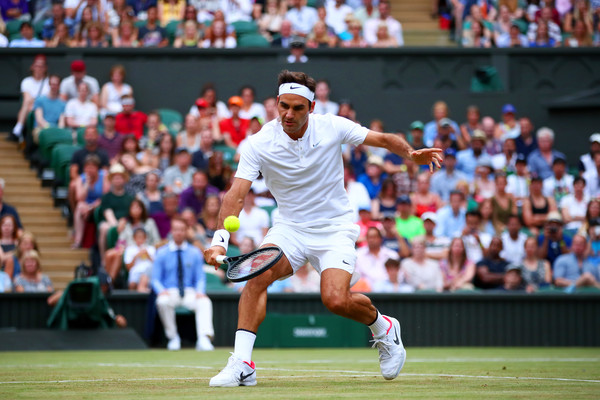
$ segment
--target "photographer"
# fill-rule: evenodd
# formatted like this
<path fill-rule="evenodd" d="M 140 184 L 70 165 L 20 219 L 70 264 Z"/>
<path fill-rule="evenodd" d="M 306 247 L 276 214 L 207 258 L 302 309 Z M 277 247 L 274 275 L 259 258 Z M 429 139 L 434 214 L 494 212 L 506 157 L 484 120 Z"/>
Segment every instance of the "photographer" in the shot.
<path fill-rule="evenodd" d="M 538 257 L 542 259 L 547 259 L 553 268 L 555 260 L 561 255 L 568 253 L 571 246 L 571 238 L 563 233 L 563 221 L 560 213 L 554 211 L 549 213 L 544 228 L 544 232 L 538 238 Z"/>

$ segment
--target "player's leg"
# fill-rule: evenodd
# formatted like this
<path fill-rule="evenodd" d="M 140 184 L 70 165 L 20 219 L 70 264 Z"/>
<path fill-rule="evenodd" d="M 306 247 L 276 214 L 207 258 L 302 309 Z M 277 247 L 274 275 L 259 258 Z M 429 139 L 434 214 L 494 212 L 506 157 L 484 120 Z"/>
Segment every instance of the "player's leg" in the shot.
<path fill-rule="evenodd" d="M 350 284 L 351 274 L 344 269 L 328 268 L 321 272 L 321 296 L 324 304 L 332 313 L 366 324 L 371 329 L 374 339 L 374 347 L 378 347 L 381 372 L 385 379 L 392 379 L 396 378 L 403 366 L 406 358 L 406 353 L 401 340 L 400 324 L 395 318 L 384 316 L 379 313 L 367 296 L 359 293 L 350 292 Z"/>
<path fill-rule="evenodd" d="M 213 387 L 223 387 L 252 386 L 256 385 L 256 374 L 254 362 L 251 361 L 253 348 L 258 328 L 266 316 L 267 289 L 274 281 L 292 274 L 294 270 L 285 254 L 275 266 L 247 282 L 241 294 L 238 309 L 238 329 L 235 336 L 234 352 L 229 359 L 226 367 L 217 375 L 211 379 L 209 385 Z M 271 246 L 275 244 L 264 244 L 260 247 Z"/>

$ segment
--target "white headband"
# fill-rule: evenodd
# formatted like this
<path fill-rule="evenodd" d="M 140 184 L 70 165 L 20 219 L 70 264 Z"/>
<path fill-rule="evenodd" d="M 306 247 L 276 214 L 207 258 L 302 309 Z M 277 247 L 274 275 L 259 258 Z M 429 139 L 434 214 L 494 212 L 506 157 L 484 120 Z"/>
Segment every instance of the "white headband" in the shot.
<path fill-rule="evenodd" d="M 279 95 L 286 94 L 292 94 L 299 95 L 306 98 L 312 103 L 314 99 L 314 93 L 307 87 L 303 85 L 296 83 L 284 83 L 279 86 Z"/>

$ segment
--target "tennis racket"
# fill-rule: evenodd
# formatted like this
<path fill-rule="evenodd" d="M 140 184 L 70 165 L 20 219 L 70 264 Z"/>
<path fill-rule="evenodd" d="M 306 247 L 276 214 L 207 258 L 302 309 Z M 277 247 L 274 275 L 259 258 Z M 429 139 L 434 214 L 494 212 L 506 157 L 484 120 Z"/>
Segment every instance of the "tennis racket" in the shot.
<path fill-rule="evenodd" d="M 229 280 L 233 282 L 242 282 L 253 278 L 261 274 L 274 266 L 279 261 L 283 254 L 282 250 L 278 247 L 273 246 L 265 247 L 236 257 L 217 256 L 216 261 L 221 264 L 227 264 L 227 270 L 226 275 Z"/>

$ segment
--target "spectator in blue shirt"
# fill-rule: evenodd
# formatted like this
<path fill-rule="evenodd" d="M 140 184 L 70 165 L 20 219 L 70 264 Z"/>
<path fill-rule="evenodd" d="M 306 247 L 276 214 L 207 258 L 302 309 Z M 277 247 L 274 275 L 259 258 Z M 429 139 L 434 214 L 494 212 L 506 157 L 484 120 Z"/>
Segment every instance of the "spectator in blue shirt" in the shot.
<path fill-rule="evenodd" d="M 571 246 L 571 238 L 563 233 L 563 221 L 559 211 L 551 211 L 548 215 L 544 228 L 544 232 L 538 238 L 538 257 L 549 261 L 552 268 L 554 268 L 554 264 L 557 258 L 562 254 L 566 254 Z"/>
<path fill-rule="evenodd" d="M 138 37 L 143 47 L 164 47 L 168 45 L 168 40 L 166 30 L 159 25 L 158 11 L 156 6 L 152 5 L 147 10 L 147 23 L 139 29 Z"/>
<path fill-rule="evenodd" d="M 566 157 L 563 153 L 553 149 L 552 147 L 554 142 L 554 133 L 552 129 L 545 127 L 543 127 L 538 130 L 536 135 L 537 139 L 538 148 L 531 152 L 528 158 L 528 168 L 532 176 L 537 176 L 545 179 L 553 175 L 552 168 L 553 162 L 555 158 L 561 158 L 566 159 Z"/>
<path fill-rule="evenodd" d="M 572 241 L 571 252 L 560 256 L 556 259 L 553 276 L 557 287 L 563 287 L 570 291 L 580 287 L 594 287 L 600 289 L 600 274 L 599 267 L 588 260 L 586 255 L 588 244 L 586 238 L 581 235 L 575 235 Z"/>
<path fill-rule="evenodd" d="M 433 115 L 434 119 L 426 124 L 424 128 L 424 142 L 427 147 L 432 147 L 434 140 L 438 137 L 440 124 L 444 120 L 448 120 L 449 125 L 452 132 L 451 136 L 452 140 L 456 140 L 455 133 L 460 133 L 460 128 L 456 122 L 448 118 L 449 112 L 447 104 L 443 101 L 439 101 L 433 104 Z"/>
<path fill-rule="evenodd" d="M 153 266 L 152 275 L 152 287 L 157 296 L 156 304 L 160 318 L 164 327 L 169 350 L 180 350 L 181 342 L 177 331 L 175 307 L 182 306 L 195 312 L 196 327 L 198 339 L 196 349 L 200 351 L 214 350 L 211 339 L 214 335 L 212 316 L 212 303 L 205 293 L 206 279 L 203 268 L 204 260 L 200 250 L 186 242 L 187 224 L 181 217 L 174 217 L 171 221 L 171 230 L 172 240 L 158 250 Z"/>
<path fill-rule="evenodd" d="M 441 208 L 437 213 L 437 224 L 434 230 L 435 237 L 436 236 L 451 238 L 460 236 L 465 226 L 466 216 L 466 211 L 462 206 L 464 200 L 464 196 L 462 192 L 455 190 L 450 193 L 449 204 Z"/>
<path fill-rule="evenodd" d="M 34 36 L 34 31 L 32 26 L 29 22 L 25 21 L 21 23 L 19 31 L 21 37 L 17 39 L 11 40 L 9 47 L 14 48 L 38 48 L 45 47 L 46 43 L 42 40 L 38 39 Z"/>
<path fill-rule="evenodd" d="M 488 154 L 484 151 L 485 143 L 487 139 L 486 135 L 482 130 L 476 129 L 473 133 L 471 140 L 471 148 L 460 151 L 456 155 L 457 163 L 456 168 L 468 176 L 471 181 L 474 176 L 476 168 L 479 162 L 484 162 L 491 163 L 491 159 Z"/>
<path fill-rule="evenodd" d="M 47 42 L 51 40 L 54 36 L 56 28 L 59 24 L 64 23 L 67 27 L 69 31 L 69 36 L 73 38 L 74 32 L 74 20 L 66 16 L 66 13 L 62 2 L 57 2 L 52 4 L 52 17 L 45 20 L 43 24 L 42 37 Z"/>
<path fill-rule="evenodd" d="M 523 154 L 526 159 L 537 147 L 537 141 L 533 134 L 533 126 L 530 119 L 528 117 L 524 117 L 519 119 L 519 124 L 521 128 L 519 136 L 515 140 L 517 148 L 516 152 L 519 154 Z"/>
<path fill-rule="evenodd" d="M 35 123 L 36 127 L 34 131 L 34 140 L 37 144 L 40 130 L 52 127 L 57 127 L 64 112 L 67 103 L 59 97 L 59 91 L 61 79 L 58 75 L 49 75 L 49 84 L 50 90 L 48 95 L 42 95 L 35 100 L 33 107 L 35 118 Z"/>
<path fill-rule="evenodd" d="M 431 192 L 438 194 L 445 203 L 449 200 L 450 194 L 455 189 L 458 182 L 462 180 L 469 180 L 463 172 L 456 170 L 456 150 L 449 148 L 444 153 L 444 161 L 443 168 L 435 173 L 431 178 Z"/>
<path fill-rule="evenodd" d="M 387 178 L 387 174 L 383 172 L 384 165 L 383 158 L 373 155 L 368 158 L 365 172 L 357 177 L 357 181 L 363 184 L 366 188 L 371 199 L 375 199 L 378 195 L 381 189 L 383 181 Z"/>

